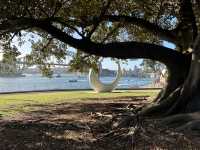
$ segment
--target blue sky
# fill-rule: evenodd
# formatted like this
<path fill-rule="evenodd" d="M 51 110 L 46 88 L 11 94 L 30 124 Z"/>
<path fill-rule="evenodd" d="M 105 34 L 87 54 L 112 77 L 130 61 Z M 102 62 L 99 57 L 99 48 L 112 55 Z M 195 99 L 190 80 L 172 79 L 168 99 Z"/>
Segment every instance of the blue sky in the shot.
<path fill-rule="evenodd" d="M 23 56 L 29 53 L 30 53 L 31 49 L 31 43 L 27 40 L 21 47 L 17 46 L 18 44 L 18 43 L 17 39 L 14 39 L 13 41 L 13 45 L 14 43 L 19 49 Z M 142 60 L 143 59 L 138 59 L 134 60 L 127 60 L 129 61 L 125 64 L 123 64 L 121 63 L 122 68 L 125 68 L 126 70 L 129 69 L 133 69 L 135 65 L 139 66 L 141 64 Z M 113 70 L 117 70 L 117 64 L 109 58 L 105 58 L 102 63 L 103 68 L 105 68 Z M 168 42 L 164 42 L 164 44 L 163 42 L 164 46 L 174 49 L 175 47 L 174 45 Z M 67 58 L 68 62 L 70 58 L 68 56 Z M 72 49 L 71 47 L 70 50 L 74 51 L 73 47 Z"/>

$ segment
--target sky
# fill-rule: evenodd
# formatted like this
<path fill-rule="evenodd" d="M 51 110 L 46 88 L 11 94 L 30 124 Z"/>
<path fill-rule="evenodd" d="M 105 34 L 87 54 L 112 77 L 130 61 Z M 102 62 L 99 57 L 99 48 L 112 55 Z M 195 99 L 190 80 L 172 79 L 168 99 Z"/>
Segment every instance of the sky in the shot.
<path fill-rule="evenodd" d="M 102 63 L 102 67 L 108 69 L 113 70 L 117 70 L 117 64 L 109 58 L 104 58 Z M 131 69 L 133 69 L 135 65 L 139 66 L 140 65 L 142 61 L 141 59 L 136 59 L 138 60 L 129 60 L 127 64 L 120 63 L 122 68 L 125 68 L 126 70 Z M 19 47 L 20 46 L 17 46 L 19 50 L 22 54 L 22 56 L 24 56 L 29 53 L 31 52 L 31 44 L 30 42 L 26 42 L 23 46 Z M 72 51 L 74 51 L 74 49 L 72 48 L 69 49 Z M 68 62 L 70 59 L 70 57 L 67 57 Z"/>
<path fill-rule="evenodd" d="M 22 47 L 18 46 L 18 42 L 16 38 L 14 38 L 13 43 L 14 44 L 17 46 L 22 55 L 23 56 L 24 56 L 29 53 L 31 52 L 31 44 L 28 40 L 21 46 Z M 120 63 L 122 68 L 127 69 L 125 70 L 134 69 L 135 64 L 136 66 L 140 66 L 140 65 L 142 61 L 142 59 L 136 59 L 134 60 L 128 60 L 128 62 L 126 64 Z M 108 69 L 113 70 L 117 70 L 117 64 L 109 58 L 105 58 L 102 63 L 102 67 Z M 174 49 L 175 47 L 172 43 L 166 42 L 164 42 L 163 45 L 170 48 Z M 69 58 L 68 56 L 66 61 L 67 63 L 70 59 L 70 56 Z M 2 59 L 2 55 L 0 52 L 0 60 Z M 68 50 L 74 51 L 73 47 Z"/>

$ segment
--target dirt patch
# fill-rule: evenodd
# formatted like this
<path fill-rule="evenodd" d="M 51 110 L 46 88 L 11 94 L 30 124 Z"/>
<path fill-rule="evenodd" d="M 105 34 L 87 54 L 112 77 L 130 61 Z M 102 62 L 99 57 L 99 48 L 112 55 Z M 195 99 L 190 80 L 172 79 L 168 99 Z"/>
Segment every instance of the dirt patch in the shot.
<path fill-rule="evenodd" d="M 81 103 L 62 103 L 51 105 L 39 105 L 23 106 L 26 107 L 34 107 L 31 112 L 26 113 L 22 113 L 14 117 L 0 118 L 0 150 L 26 150 L 28 149 L 33 150 L 123 150 L 146 149 L 188 149 L 197 148 L 199 139 L 192 140 L 193 137 L 187 136 L 159 126 L 158 125 L 159 120 L 155 120 L 135 117 L 134 111 L 140 106 L 149 103 L 145 97 L 124 97 L 122 98 L 113 100 L 112 98 L 108 99 L 95 99 L 85 100 Z M 132 116 L 129 122 L 121 120 L 127 120 L 128 116 Z"/>

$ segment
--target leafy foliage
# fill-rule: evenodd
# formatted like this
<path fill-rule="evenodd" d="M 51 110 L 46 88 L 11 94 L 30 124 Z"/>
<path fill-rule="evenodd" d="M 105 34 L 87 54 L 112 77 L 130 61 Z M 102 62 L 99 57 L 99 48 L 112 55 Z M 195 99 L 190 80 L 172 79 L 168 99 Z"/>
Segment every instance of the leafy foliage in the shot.
<path fill-rule="evenodd" d="M 78 50 L 75 56 L 73 56 L 73 59 L 69 62 L 70 70 L 71 71 L 87 72 L 88 72 L 89 68 L 95 68 L 93 69 L 98 70 L 98 61 L 99 57 L 93 56 L 89 56 Z"/>
<path fill-rule="evenodd" d="M 12 64 L 12 65 L 16 64 L 17 58 L 18 55 L 19 57 L 20 53 L 15 46 L 13 47 L 7 47 L 6 51 L 5 49 L 3 55 L 3 61 L 2 59 L 3 63 Z"/>
<path fill-rule="evenodd" d="M 81 41 L 87 46 L 86 41 L 93 42 L 96 44 L 102 43 L 101 44 L 117 42 L 132 41 L 151 43 L 162 45 L 162 40 L 167 40 L 174 43 L 179 51 L 184 52 L 190 47 L 195 31 L 194 24 L 194 20 L 191 16 L 190 9 L 189 7 L 185 7 L 187 3 L 185 1 L 175 0 L 161 1 L 163 0 L 151 0 L 147 1 L 133 0 L 79 0 L 23 0 L 25 1 L 18 0 L 12 1 L 0 0 L 0 30 L 1 42 L 3 46 L 12 43 L 14 37 L 18 37 L 21 44 L 26 40 L 22 33 L 33 33 L 40 36 L 40 40 L 36 42 L 33 42 L 32 51 L 28 57 L 31 64 L 39 64 L 42 70 L 46 70 L 50 69 L 48 62 L 50 57 L 56 57 L 60 61 L 64 60 L 70 45 L 78 49 L 76 55 L 72 57 L 70 64 L 74 70 L 84 71 L 83 67 L 79 67 L 84 64 L 88 67 L 95 67 L 99 57 L 88 56 L 78 51 L 80 50 L 88 51 L 86 47 L 80 46 Z M 54 28 L 58 31 L 66 34 L 65 39 L 56 33 L 50 33 L 50 27 Z M 183 10 L 188 12 L 186 15 Z M 186 34 L 189 36 L 181 36 Z"/>
<path fill-rule="evenodd" d="M 144 59 L 142 63 L 140 64 L 144 69 L 145 72 L 148 72 L 161 73 L 164 68 L 165 70 L 165 65 L 159 62 L 150 60 L 148 59 Z"/>

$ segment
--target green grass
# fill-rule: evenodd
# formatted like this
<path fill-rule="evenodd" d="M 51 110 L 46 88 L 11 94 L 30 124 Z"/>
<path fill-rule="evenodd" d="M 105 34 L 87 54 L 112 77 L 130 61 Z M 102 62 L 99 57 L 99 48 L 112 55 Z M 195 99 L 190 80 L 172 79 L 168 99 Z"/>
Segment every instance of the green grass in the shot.
<path fill-rule="evenodd" d="M 129 96 L 155 96 L 158 92 L 158 90 L 124 90 L 118 91 L 118 90 L 111 93 L 95 93 L 91 91 L 76 91 L 56 92 L 46 92 L 26 93 L 10 94 L 6 94 L 0 95 L 0 115 L 3 116 L 8 116 L 18 114 L 16 113 L 31 111 L 33 108 L 29 106 L 36 104 L 44 105 L 48 105 L 65 102 L 75 103 L 80 101 L 83 102 L 88 99 L 93 98 L 101 99 L 102 98 L 111 98 Z"/>

